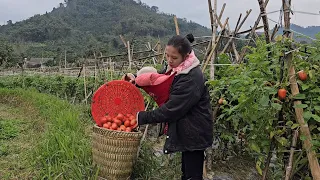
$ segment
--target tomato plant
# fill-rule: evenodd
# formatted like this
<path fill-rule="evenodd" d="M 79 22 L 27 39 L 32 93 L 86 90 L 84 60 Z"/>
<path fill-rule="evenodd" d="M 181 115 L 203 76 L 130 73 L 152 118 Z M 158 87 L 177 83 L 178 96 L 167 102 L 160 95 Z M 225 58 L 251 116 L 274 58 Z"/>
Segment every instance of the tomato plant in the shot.
<path fill-rule="evenodd" d="M 229 144 L 227 151 L 239 153 L 244 149 L 256 159 L 256 168 L 260 175 L 265 167 L 265 162 L 270 150 L 275 159 L 272 163 L 271 173 L 272 179 L 278 179 L 283 177 L 288 160 L 288 154 L 291 144 L 293 131 L 300 128 L 296 120 L 293 104 L 293 100 L 301 100 L 302 104 L 298 106 L 305 109 L 303 116 L 308 123 L 312 136 L 312 142 L 315 150 L 319 153 L 320 135 L 320 77 L 317 72 L 320 70 L 320 44 L 316 44 L 314 48 L 307 48 L 307 53 L 302 51 L 306 46 L 292 42 L 286 38 L 282 41 L 274 42 L 268 45 L 262 40 L 257 40 L 257 47 L 248 47 L 250 51 L 246 56 L 246 63 L 241 64 L 234 66 L 229 66 L 217 67 L 217 80 L 212 80 L 208 81 L 212 98 L 213 104 L 220 104 L 220 109 L 215 122 L 215 132 L 219 132 L 222 144 Z M 302 69 L 308 74 L 308 78 L 303 81 L 298 79 L 298 72 L 296 76 L 301 93 L 293 97 L 290 90 L 289 78 L 287 64 L 284 56 L 288 51 L 293 51 L 293 62 L 296 69 Z M 306 154 L 299 141 L 297 148 L 303 150 L 295 154 L 294 166 L 297 168 L 292 174 L 296 177 L 302 178 L 309 176 L 308 162 L 306 161 Z M 226 55 L 221 55 L 218 59 L 219 63 L 226 63 Z M 299 51 L 294 51 L 290 48 L 291 42 Z M 221 104 L 221 97 L 227 100 L 227 104 Z M 242 147 L 234 146 L 240 142 Z M 302 141 L 306 138 L 300 135 Z"/>

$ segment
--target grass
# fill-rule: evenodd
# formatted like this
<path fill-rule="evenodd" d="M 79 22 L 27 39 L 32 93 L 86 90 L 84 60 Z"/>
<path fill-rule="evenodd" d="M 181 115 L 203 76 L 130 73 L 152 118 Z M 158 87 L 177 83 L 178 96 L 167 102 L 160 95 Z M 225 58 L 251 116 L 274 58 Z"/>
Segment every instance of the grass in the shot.
<path fill-rule="evenodd" d="M 57 98 L 49 95 L 41 94 L 35 91 L 25 91 L 21 89 L 10 90 L 8 89 L 0 89 L 0 93 L 1 101 L 6 104 L 17 105 L 24 107 L 33 107 L 37 113 L 31 114 L 31 119 L 36 118 L 38 114 L 43 122 L 43 133 L 38 134 L 37 141 L 31 146 L 36 146 L 30 151 L 29 164 L 32 164 L 33 169 L 37 171 L 37 179 L 89 179 L 94 178 L 95 173 L 95 169 L 92 165 L 91 154 L 90 137 L 86 130 L 87 130 L 90 124 L 83 114 L 79 107 L 74 106 L 65 101 L 60 100 Z M 18 135 L 11 129 L 17 129 L 12 126 L 7 124 L 13 124 L 5 121 L 7 132 L 5 136 Z M 21 105 L 28 101 L 28 105 Z M 7 148 L 3 147 L 2 148 L 5 152 Z"/>

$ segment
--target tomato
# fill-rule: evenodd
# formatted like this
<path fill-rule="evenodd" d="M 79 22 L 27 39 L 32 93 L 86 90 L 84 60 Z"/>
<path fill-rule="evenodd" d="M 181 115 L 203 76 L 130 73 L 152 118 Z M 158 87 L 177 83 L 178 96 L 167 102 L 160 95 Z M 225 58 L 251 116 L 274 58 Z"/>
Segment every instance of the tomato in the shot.
<path fill-rule="evenodd" d="M 224 100 L 223 98 L 220 98 L 218 102 L 221 106 L 222 105 Z"/>
<path fill-rule="evenodd" d="M 279 89 L 278 91 L 278 95 L 279 99 L 283 100 L 284 99 L 286 98 L 286 93 L 287 93 L 286 89 Z"/>
<path fill-rule="evenodd" d="M 125 131 L 126 129 L 127 128 L 123 125 L 121 125 L 120 128 L 121 131 Z"/>
<path fill-rule="evenodd" d="M 125 116 L 129 118 L 129 117 L 133 115 L 130 114 L 128 114 Z"/>
<path fill-rule="evenodd" d="M 105 116 L 100 118 L 100 122 L 102 125 L 106 123 L 107 122 L 107 118 Z"/>
<path fill-rule="evenodd" d="M 124 115 L 120 113 L 119 113 L 116 118 L 120 120 L 123 120 L 124 119 Z"/>
<path fill-rule="evenodd" d="M 132 130 L 132 128 L 131 127 L 127 127 L 125 131 L 127 132 L 131 132 Z"/>
<path fill-rule="evenodd" d="M 96 124 L 100 127 L 102 127 L 104 125 L 100 122 L 99 122 Z"/>
<path fill-rule="evenodd" d="M 112 123 L 111 129 L 116 130 L 118 129 L 118 125 L 116 123 Z"/>
<path fill-rule="evenodd" d="M 106 122 L 103 126 L 103 128 L 110 129 L 111 125 L 111 123 L 109 121 L 107 124 Z"/>
<path fill-rule="evenodd" d="M 134 119 L 130 121 L 130 125 L 133 126 L 137 124 L 137 121 Z"/>
<path fill-rule="evenodd" d="M 132 114 L 129 118 L 129 120 L 131 120 L 135 119 L 135 118 Z"/>
<path fill-rule="evenodd" d="M 306 73 L 302 70 L 298 72 L 298 76 L 301 81 L 303 81 L 307 80 L 307 73 Z"/>
<path fill-rule="evenodd" d="M 124 122 L 124 126 L 129 127 L 131 126 L 131 121 L 128 120 Z"/>
<path fill-rule="evenodd" d="M 114 122 L 115 123 L 119 126 L 121 126 L 122 125 L 122 121 L 117 119 L 115 119 Z"/>
<path fill-rule="evenodd" d="M 108 115 L 107 117 L 106 115 L 107 122 L 112 122 L 112 118 Z"/>

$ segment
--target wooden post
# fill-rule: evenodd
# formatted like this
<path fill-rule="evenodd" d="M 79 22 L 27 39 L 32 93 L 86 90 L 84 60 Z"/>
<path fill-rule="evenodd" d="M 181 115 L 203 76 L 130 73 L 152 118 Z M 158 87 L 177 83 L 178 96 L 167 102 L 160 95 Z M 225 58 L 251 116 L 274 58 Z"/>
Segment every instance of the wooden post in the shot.
<path fill-rule="evenodd" d="M 293 140 L 292 138 L 292 143 L 290 151 L 290 154 L 288 166 L 286 167 L 286 171 L 285 180 L 290 180 L 291 173 L 292 171 L 293 161 L 295 148 L 297 143 L 297 139 L 299 134 L 299 132 L 297 129 L 295 132 L 294 130 Z"/>
<path fill-rule="evenodd" d="M 264 26 L 265 35 L 267 44 L 271 43 L 270 42 L 269 30 L 269 26 L 267 17 L 265 7 L 264 3 L 265 4 L 263 0 L 258 0 L 258 1 L 260 8 L 260 14 L 261 14 Z"/>
<path fill-rule="evenodd" d="M 131 70 L 132 62 L 131 52 L 130 43 L 128 40 L 127 42 L 128 56 L 129 64 L 128 69 Z"/>
<path fill-rule="evenodd" d="M 65 70 L 67 67 L 67 62 L 66 53 L 66 49 L 65 52 L 65 59 L 64 57 L 65 63 Z"/>
<path fill-rule="evenodd" d="M 219 35 L 216 41 L 216 42 L 212 48 L 212 49 L 210 53 L 204 63 L 203 62 L 202 72 L 204 72 L 206 68 L 214 53 L 215 52 L 218 45 L 220 41 L 222 33 L 224 33 L 225 27 L 228 22 L 229 18 L 227 18 L 222 28 L 219 33 Z"/>
<path fill-rule="evenodd" d="M 178 17 L 174 16 L 174 21 L 176 30 L 176 34 L 179 35 L 180 35 L 180 33 L 178 23 L 177 18 Z"/>
<path fill-rule="evenodd" d="M 211 9 L 210 17 L 212 17 L 212 26 L 213 30 L 212 37 L 212 48 L 213 46 L 216 42 L 216 35 L 217 29 L 216 16 L 213 16 L 212 11 L 212 6 Z M 215 67 L 214 65 L 217 53 L 216 50 L 215 51 L 212 56 L 211 60 L 210 73 L 210 79 L 214 80 L 215 72 Z M 214 8 L 213 13 L 217 14 L 217 0 L 214 0 Z M 210 3 L 211 6 L 211 0 L 208 0 Z"/>
<path fill-rule="evenodd" d="M 83 70 L 84 76 L 83 74 L 84 82 L 84 92 L 85 102 L 87 105 L 87 100 L 86 99 L 87 95 L 86 82 L 86 69 L 85 62 L 83 66 Z"/>
<path fill-rule="evenodd" d="M 209 13 L 210 17 L 211 27 L 213 33 L 214 30 L 214 19 L 212 5 L 211 0 L 208 0 Z"/>
<path fill-rule="evenodd" d="M 312 150 L 312 146 L 313 146 L 311 142 L 312 139 L 308 125 L 308 123 L 304 120 L 303 113 L 303 108 L 301 108 L 295 107 L 295 110 L 296 118 L 300 126 L 301 134 L 307 138 L 303 142 L 303 146 L 306 150 L 307 155 L 309 163 L 309 165 L 314 180 L 320 180 L 320 169 L 318 160 L 316 154 L 314 150 Z M 295 96 L 299 93 L 299 89 L 296 78 L 296 74 L 293 62 L 292 61 L 293 57 L 292 53 L 289 53 L 286 57 L 286 59 L 288 63 L 289 75 L 289 79 L 291 90 L 292 95 Z M 287 5 L 286 0 L 282 0 L 283 6 L 284 16 L 285 26 L 285 30 L 289 30 L 290 28 L 290 13 L 289 9 L 291 4 L 291 0 L 289 0 L 288 4 Z M 293 105 L 297 106 L 302 104 L 300 100 L 295 100 Z M 286 32 L 285 32 L 284 36 L 288 38 L 290 33 Z"/>
<path fill-rule="evenodd" d="M 254 26 L 252 27 L 252 31 L 250 32 L 249 37 L 250 39 L 255 33 L 256 29 L 258 26 L 261 20 L 262 16 L 262 14 L 260 14 L 255 22 Z M 247 48 L 243 48 L 240 55 L 240 61 L 242 61 L 246 53 Z M 266 0 L 264 4 L 264 8 L 266 8 L 266 7 L 269 2 L 269 0 Z M 249 45 L 250 41 L 246 44 Z"/>

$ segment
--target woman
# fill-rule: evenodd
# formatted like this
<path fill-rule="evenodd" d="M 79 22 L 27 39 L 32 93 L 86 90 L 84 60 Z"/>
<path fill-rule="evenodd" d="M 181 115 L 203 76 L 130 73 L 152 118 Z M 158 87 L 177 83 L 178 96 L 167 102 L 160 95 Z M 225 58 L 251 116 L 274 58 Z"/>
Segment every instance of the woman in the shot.
<path fill-rule="evenodd" d="M 175 73 L 170 89 L 169 98 L 162 106 L 152 111 L 142 111 L 137 114 L 138 125 L 158 123 L 168 123 L 168 127 L 167 138 L 164 147 L 164 153 L 166 154 L 178 152 L 182 152 L 182 180 L 202 180 L 203 172 L 204 150 L 212 145 L 213 130 L 212 113 L 210 102 L 210 98 L 208 90 L 205 84 L 205 78 L 199 66 L 200 62 L 195 55 L 190 44 L 194 41 L 193 35 L 190 34 L 185 37 L 175 36 L 170 39 L 166 47 L 166 58 L 168 66 L 164 73 L 169 74 Z M 134 82 L 135 77 L 131 74 L 127 74 L 128 81 Z"/>

